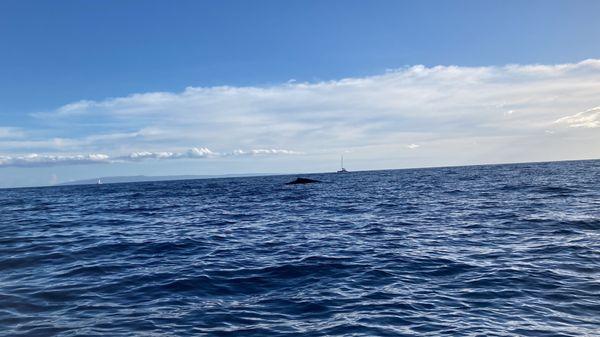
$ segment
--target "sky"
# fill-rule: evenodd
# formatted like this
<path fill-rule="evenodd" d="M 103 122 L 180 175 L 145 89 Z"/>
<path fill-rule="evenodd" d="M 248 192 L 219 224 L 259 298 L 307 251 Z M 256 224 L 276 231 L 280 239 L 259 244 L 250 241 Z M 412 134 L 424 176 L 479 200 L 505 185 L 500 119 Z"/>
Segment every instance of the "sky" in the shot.
<path fill-rule="evenodd" d="M 325 172 L 339 170 L 339 157 L 343 153 L 347 170 L 358 170 L 600 158 L 600 6 L 599 1 L 96 1 L 6 1 L 0 1 L 0 187 L 52 185 L 73 180 L 118 175 L 156 175 Z"/>

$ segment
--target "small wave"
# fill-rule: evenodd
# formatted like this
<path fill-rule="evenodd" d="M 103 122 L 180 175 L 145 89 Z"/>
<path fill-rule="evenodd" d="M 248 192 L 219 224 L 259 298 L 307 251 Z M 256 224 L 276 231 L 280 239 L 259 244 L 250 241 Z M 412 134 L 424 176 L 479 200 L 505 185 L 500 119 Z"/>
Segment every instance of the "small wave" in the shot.
<path fill-rule="evenodd" d="M 559 336 L 596 335 L 599 328 L 598 244 L 600 185 L 596 176 L 598 162 L 568 162 L 562 163 L 365 172 L 348 175 L 314 175 L 326 184 L 290 189 L 282 186 L 289 176 L 163 182 L 5 190 L 0 196 L 0 327 L 6 336 L 242 336 L 398 336 L 445 335 L 468 336 L 552 335 Z"/>

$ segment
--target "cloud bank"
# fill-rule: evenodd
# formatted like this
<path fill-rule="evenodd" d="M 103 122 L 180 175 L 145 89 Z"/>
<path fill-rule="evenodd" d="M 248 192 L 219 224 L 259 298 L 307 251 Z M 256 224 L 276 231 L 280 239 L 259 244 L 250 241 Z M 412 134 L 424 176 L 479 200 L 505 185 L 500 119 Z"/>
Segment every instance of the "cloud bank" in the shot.
<path fill-rule="evenodd" d="M 398 165 L 404 163 L 419 165 L 586 158 L 600 156 L 598 127 L 600 119 L 600 60 L 591 59 L 576 63 L 549 65 L 515 65 L 480 67 L 440 66 L 428 67 L 420 65 L 392 70 L 379 75 L 308 83 L 290 82 L 269 86 L 233 87 L 189 87 L 181 92 L 154 92 L 97 100 L 83 100 L 32 115 L 29 128 L 14 126 L 0 127 L 0 150 L 3 166 L 37 162 L 87 163 L 96 161 L 81 153 L 103 153 L 109 156 L 108 162 L 214 157 L 228 155 L 271 155 L 301 153 L 311 156 L 334 155 L 351 150 L 354 156 L 374 165 Z M 202 144 L 207 147 L 187 151 L 191 144 Z M 30 153 L 43 153 L 32 159 L 28 157 Z M 260 150 L 227 150 L 240 148 Z M 389 158 L 399 158 L 388 164 Z"/>
<path fill-rule="evenodd" d="M 149 151 L 131 153 L 130 155 L 123 157 L 118 158 L 126 161 L 140 161 L 146 159 L 170 159 L 193 158 L 203 158 L 211 156 L 217 156 L 218 154 L 212 151 L 207 148 L 193 148 L 183 152 L 178 153 L 176 152 L 147 152 Z"/>
<path fill-rule="evenodd" d="M 30 155 L 12 157 L 10 156 L 0 156 L 0 167 L 7 167 L 11 166 L 18 167 L 35 167 L 42 166 L 65 165 L 95 164 L 104 163 L 108 163 L 110 159 L 108 155 L 102 154 L 74 155 L 48 155 L 28 154 Z"/>
<path fill-rule="evenodd" d="M 279 149 L 257 149 L 245 151 L 241 150 L 237 150 L 227 153 L 220 153 L 214 152 L 206 148 L 192 148 L 183 152 L 135 152 L 125 156 L 112 157 L 105 154 L 69 155 L 46 155 L 32 154 L 21 156 L 0 156 L 0 167 L 40 167 L 45 166 L 99 164 L 104 164 L 130 162 L 139 162 L 149 160 L 197 159 L 215 157 L 239 156 L 248 155 L 284 155 L 301 154 L 297 152 Z"/>

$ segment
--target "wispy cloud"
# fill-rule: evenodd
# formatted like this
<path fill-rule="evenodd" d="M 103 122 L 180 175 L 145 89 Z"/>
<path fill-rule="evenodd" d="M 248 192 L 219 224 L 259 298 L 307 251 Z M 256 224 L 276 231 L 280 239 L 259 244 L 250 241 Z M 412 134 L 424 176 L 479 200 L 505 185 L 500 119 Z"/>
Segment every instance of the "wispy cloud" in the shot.
<path fill-rule="evenodd" d="M 287 155 L 302 154 L 302 152 L 288 150 L 282 149 L 262 149 L 246 150 L 248 151 L 238 149 L 238 150 L 233 151 L 232 155 Z"/>
<path fill-rule="evenodd" d="M 21 138 L 25 136 L 25 135 L 24 131 L 18 128 L 12 127 L 0 127 L 0 139 L 7 138 Z"/>
<path fill-rule="evenodd" d="M 556 124 L 561 124 L 566 125 L 570 127 L 577 128 L 596 128 L 600 127 L 600 106 L 594 108 L 583 111 L 569 116 L 563 117 L 559 119 L 554 122 Z"/>

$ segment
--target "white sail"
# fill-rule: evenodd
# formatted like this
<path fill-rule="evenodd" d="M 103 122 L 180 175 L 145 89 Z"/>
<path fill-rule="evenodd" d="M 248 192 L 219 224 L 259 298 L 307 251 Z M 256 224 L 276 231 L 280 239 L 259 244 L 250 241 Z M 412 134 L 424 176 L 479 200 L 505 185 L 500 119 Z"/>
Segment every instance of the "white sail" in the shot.
<path fill-rule="evenodd" d="M 343 155 L 341 155 L 341 167 L 339 171 L 336 172 L 341 173 L 345 173 L 349 172 L 344 168 L 344 163 L 343 159 L 344 161 Z"/>

